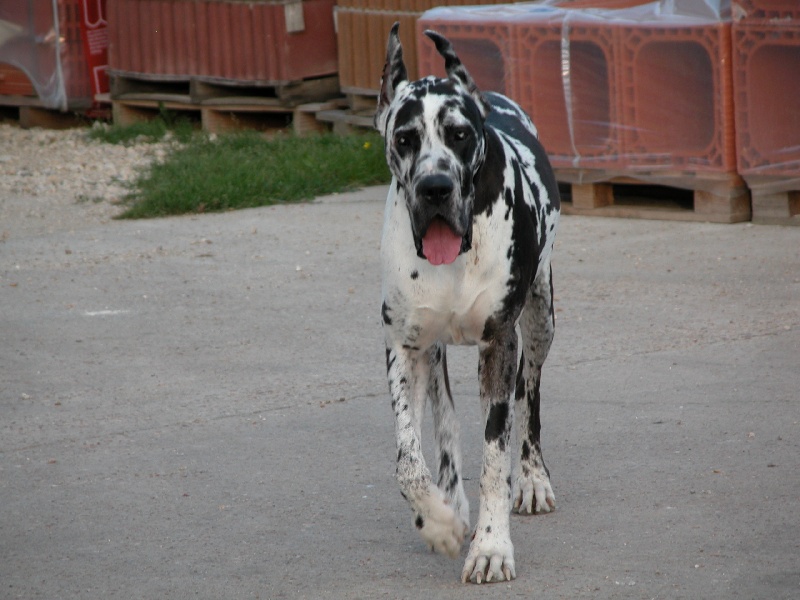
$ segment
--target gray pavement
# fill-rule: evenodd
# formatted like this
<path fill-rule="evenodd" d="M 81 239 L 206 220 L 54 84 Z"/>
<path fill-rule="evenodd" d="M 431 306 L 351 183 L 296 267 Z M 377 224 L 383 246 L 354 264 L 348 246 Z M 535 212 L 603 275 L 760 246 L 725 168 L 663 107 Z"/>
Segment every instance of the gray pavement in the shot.
<path fill-rule="evenodd" d="M 380 274 L 378 255 L 384 187 L 310 203 L 196 217 L 90 225 L 70 231 L 5 232 L 0 252 L 0 598 L 470 598 L 795 599 L 800 590 L 800 228 L 563 217 L 554 256 L 558 331 L 543 378 L 543 444 L 558 504 L 554 515 L 512 518 L 518 580 L 478 587 L 458 583 L 462 562 L 426 552 L 393 478 L 394 446 L 379 315 Z M 465 444 L 465 474 L 475 522 L 481 431 L 474 348 L 451 350 L 451 376 Z"/>

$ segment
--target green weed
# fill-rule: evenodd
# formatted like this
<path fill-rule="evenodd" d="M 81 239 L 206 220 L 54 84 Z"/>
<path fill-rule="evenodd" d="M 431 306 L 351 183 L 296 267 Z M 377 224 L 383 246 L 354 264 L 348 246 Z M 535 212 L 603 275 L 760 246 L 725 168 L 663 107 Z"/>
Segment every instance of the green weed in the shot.
<path fill-rule="evenodd" d="M 144 218 L 191 213 L 221 211 L 312 199 L 317 196 L 388 182 L 391 178 L 385 163 L 382 139 L 376 134 L 341 136 L 327 134 L 307 137 L 281 136 L 269 140 L 253 131 L 222 136 L 215 139 L 200 135 L 193 136 L 185 144 L 172 148 L 163 162 L 154 164 L 139 176 L 126 200 L 131 205 L 119 218 Z"/>

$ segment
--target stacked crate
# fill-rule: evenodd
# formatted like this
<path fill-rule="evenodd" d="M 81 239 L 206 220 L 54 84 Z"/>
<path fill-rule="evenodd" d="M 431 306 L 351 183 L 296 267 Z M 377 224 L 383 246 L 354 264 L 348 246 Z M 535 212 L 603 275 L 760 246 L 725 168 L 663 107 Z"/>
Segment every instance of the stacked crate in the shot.
<path fill-rule="evenodd" d="M 216 132 L 246 128 L 271 132 L 291 128 L 299 132 L 320 128 L 313 114 L 338 94 L 336 39 L 333 17 L 334 0 L 108 0 L 110 37 L 109 64 L 112 77 L 111 96 L 115 122 L 124 124 L 153 117 L 165 108 L 192 118 L 198 114 L 205 130 Z"/>
<path fill-rule="evenodd" d="M 153 79 L 187 79 L 193 77 L 211 81 L 276 85 L 334 74 L 337 68 L 335 36 L 332 17 L 335 0 L 310 0 L 290 2 L 279 0 L 255 0 L 251 2 L 233 2 L 217 0 L 109 0 L 109 18 L 111 29 L 110 65 L 116 74 Z"/>
<path fill-rule="evenodd" d="M 733 53 L 738 159 L 738 168 L 752 190 L 753 221 L 800 224 L 800 4 L 795 0 L 734 0 Z"/>
<path fill-rule="evenodd" d="M 750 219 L 750 203 L 745 184 L 737 173 L 731 62 L 731 22 L 680 14 L 670 16 L 650 5 L 616 10 L 577 10 L 570 7 L 589 4 L 588 0 L 575 3 L 500 7 L 442 8 L 427 12 L 418 22 L 418 29 L 436 29 L 448 36 L 480 86 L 510 94 L 531 114 L 561 182 L 571 185 L 573 200 L 570 210 L 582 213 L 733 222 Z M 644 210 L 615 206 L 613 183 L 648 182 L 692 191 L 692 211 Z M 420 67 L 437 72 L 434 46 L 420 38 L 418 53 Z M 472 54 L 481 58 L 471 63 Z"/>
<path fill-rule="evenodd" d="M 404 57 L 410 78 L 415 79 L 427 73 L 418 72 L 416 23 L 422 13 L 440 4 L 439 0 L 339 0 L 336 12 L 341 90 L 347 94 L 359 96 L 377 96 L 385 58 L 388 34 L 394 22 L 400 22 L 400 37 L 404 50 Z M 446 5 L 464 5 L 475 4 L 474 0 L 444 0 Z M 482 0 L 481 4 L 494 5 L 503 3 L 509 0 Z"/>
<path fill-rule="evenodd" d="M 105 0 L 89 3 L 78 0 L 24 0 L 6 3 L 0 9 L 0 19 L 4 27 L 4 34 L 0 40 L 0 105 L 19 107 L 21 123 L 26 126 L 41 125 L 57 126 L 60 117 L 54 111 L 88 112 L 97 109 L 95 95 L 107 91 L 108 82 L 105 75 L 107 43 L 105 13 Z M 72 124 L 71 114 L 63 123 Z"/>

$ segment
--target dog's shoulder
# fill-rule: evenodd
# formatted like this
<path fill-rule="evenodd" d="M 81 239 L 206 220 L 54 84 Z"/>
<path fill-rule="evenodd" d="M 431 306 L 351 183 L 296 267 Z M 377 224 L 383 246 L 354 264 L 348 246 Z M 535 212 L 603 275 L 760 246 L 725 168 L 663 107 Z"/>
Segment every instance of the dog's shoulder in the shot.
<path fill-rule="evenodd" d="M 498 161 L 497 169 L 502 165 L 517 165 L 520 172 L 506 173 L 506 178 L 513 177 L 516 181 L 504 181 L 502 187 L 495 185 L 497 191 L 512 189 L 524 182 L 526 187 L 532 194 L 525 194 L 526 204 L 531 208 L 546 214 L 560 211 L 560 198 L 556 179 L 545 149 L 539 140 L 536 128 L 532 120 L 517 103 L 499 93 L 489 92 L 484 94 L 492 107 L 484 124 L 491 139 L 489 144 L 494 146 L 495 156 L 488 159 Z"/>

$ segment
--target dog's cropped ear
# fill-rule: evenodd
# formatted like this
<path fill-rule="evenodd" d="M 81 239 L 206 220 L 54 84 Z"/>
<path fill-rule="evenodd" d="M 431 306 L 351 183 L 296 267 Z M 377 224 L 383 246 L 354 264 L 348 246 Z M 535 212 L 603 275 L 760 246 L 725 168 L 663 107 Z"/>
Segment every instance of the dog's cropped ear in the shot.
<path fill-rule="evenodd" d="M 427 30 L 423 33 L 433 41 L 439 54 L 445 59 L 445 69 L 449 79 L 464 87 L 476 103 L 484 119 L 490 111 L 490 106 L 482 94 L 466 68 L 462 63 L 449 40 L 437 32 L 431 30 Z"/>
<path fill-rule="evenodd" d="M 399 22 L 395 22 L 391 29 L 388 40 L 386 60 L 381 81 L 381 86 L 376 113 L 374 119 L 374 125 L 383 135 L 385 131 L 387 112 L 398 88 L 403 83 L 407 81 L 407 70 L 403 60 L 403 52 L 399 37 Z"/>

